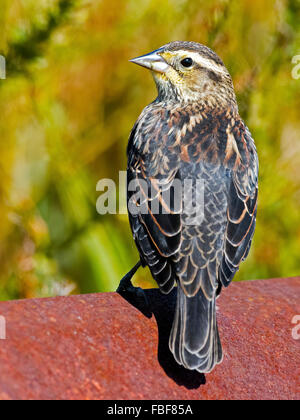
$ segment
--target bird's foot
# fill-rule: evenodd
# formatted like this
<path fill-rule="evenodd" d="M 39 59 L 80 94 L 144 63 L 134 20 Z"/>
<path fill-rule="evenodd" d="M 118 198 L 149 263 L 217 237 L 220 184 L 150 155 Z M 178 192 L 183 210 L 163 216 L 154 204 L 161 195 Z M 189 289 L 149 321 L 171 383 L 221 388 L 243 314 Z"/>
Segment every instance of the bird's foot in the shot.
<path fill-rule="evenodd" d="M 140 262 L 128 273 L 124 276 L 120 282 L 117 292 L 118 293 L 131 303 L 135 303 L 138 307 L 146 316 L 151 317 L 152 313 L 150 307 L 150 303 L 146 293 L 142 288 L 133 286 L 131 280 L 136 271 L 140 266 Z"/>
<path fill-rule="evenodd" d="M 117 291 L 120 295 L 124 295 L 124 297 L 128 297 L 128 298 L 132 299 L 136 298 L 139 302 L 144 302 L 145 306 L 146 307 L 150 308 L 150 303 L 147 296 L 145 292 L 142 288 L 133 286 L 133 285 L 129 279 L 125 276 L 121 281 Z"/>

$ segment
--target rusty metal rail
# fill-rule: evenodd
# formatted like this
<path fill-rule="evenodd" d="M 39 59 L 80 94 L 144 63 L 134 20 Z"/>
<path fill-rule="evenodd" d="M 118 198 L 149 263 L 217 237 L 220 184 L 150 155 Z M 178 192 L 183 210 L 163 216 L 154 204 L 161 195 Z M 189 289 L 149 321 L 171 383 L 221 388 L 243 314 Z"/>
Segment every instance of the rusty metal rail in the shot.
<path fill-rule="evenodd" d="M 300 312 L 300 278 L 235 283 L 223 293 L 218 302 L 220 331 L 225 354 L 224 362 L 211 373 L 205 376 L 177 366 L 168 350 L 168 339 L 175 299 L 175 293 L 168 297 L 161 295 L 158 290 L 147 290 L 152 314 L 140 311 L 135 301 L 134 306 L 115 293 L 7 302 L 0 303 L 0 318 L 6 339 L 0 339 L 0 399 L 154 399 L 158 400 L 179 399 L 299 399 L 300 342 L 297 338 L 296 328 L 292 321 Z"/>

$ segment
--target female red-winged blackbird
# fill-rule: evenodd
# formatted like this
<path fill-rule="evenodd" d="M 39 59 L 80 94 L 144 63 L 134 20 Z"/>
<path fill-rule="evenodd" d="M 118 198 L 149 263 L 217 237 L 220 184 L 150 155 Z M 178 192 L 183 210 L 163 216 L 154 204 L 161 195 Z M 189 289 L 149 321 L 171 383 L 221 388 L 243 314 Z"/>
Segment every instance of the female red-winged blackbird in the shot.
<path fill-rule="evenodd" d="M 137 265 L 121 282 L 119 291 L 132 287 L 130 280 L 140 265 L 149 267 L 153 276 L 163 293 L 169 293 L 177 283 L 177 305 L 169 341 L 169 346 L 177 362 L 187 368 L 201 372 L 210 372 L 222 359 L 222 351 L 216 319 L 216 299 L 223 286 L 228 287 L 241 263 L 248 255 L 256 223 L 258 160 L 254 142 L 249 131 L 239 116 L 232 80 L 222 61 L 212 50 L 200 44 L 191 42 L 173 42 L 149 54 L 130 61 L 152 70 L 158 91 L 158 98 L 143 110 L 131 133 L 128 149 L 128 195 L 129 217 L 133 235 L 142 260 Z M 181 182 L 183 186 L 181 193 L 175 197 L 175 181 Z M 133 181 L 139 188 L 138 198 L 131 185 Z"/>

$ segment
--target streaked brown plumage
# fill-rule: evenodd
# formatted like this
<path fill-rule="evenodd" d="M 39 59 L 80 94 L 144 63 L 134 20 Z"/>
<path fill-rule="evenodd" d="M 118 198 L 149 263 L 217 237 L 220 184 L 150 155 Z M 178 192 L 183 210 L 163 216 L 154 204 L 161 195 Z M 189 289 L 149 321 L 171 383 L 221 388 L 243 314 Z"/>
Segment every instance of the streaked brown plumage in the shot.
<path fill-rule="evenodd" d="M 143 110 L 131 133 L 128 148 L 128 183 L 133 180 L 140 184 L 141 198 L 138 203 L 133 202 L 139 211 L 146 204 L 148 211 L 145 215 L 138 211 L 134 214 L 129 213 L 130 223 L 143 266 L 148 265 L 162 293 L 168 293 L 177 284 L 177 304 L 169 346 L 177 362 L 189 369 L 195 369 L 201 372 L 210 372 L 222 359 L 222 351 L 216 319 L 216 299 L 223 286 L 227 287 L 249 251 L 256 222 L 258 162 L 255 146 L 249 131 L 239 116 L 232 80 L 221 59 L 210 49 L 200 44 L 187 42 L 173 42 L 148 55 L 132 60 L 138 64 L 151 69 L 158 89 L 158 98 Z M 201 223 L 187 224 L 190 214 L 188 205 L 180 206 L 182 211 L 175 211 L 174 204 L 165 203 L 163 192 L 169 190 L 171 195 L 174 180 L 193 180 L 194 184 L 189 187 L 194 190 L 196 179 L 204 181 L 204 217 Z M 147 187 L 156 192 L 150 198 L 140 181 L 145 180 Z M 150 210 L 159 206 L 167 211 L 156 214 Z M 127 201 L 134 200 L 134 193 L 129 191 Z"/>

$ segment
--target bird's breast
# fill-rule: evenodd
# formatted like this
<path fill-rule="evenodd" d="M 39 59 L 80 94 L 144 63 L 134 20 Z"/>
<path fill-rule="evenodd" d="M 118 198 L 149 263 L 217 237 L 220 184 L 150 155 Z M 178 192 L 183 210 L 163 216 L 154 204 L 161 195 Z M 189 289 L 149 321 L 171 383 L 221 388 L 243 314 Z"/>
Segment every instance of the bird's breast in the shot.
<path fill-rule="evenodd" d="M 207 110 L 195 103 L 182 108 L 178 107 L 169 108 L 160 104 L 152 104 L 144 110 L 138 122 L 133 142 L 135 148 L 145 162 L 150 175 L 154 176 L 161 172 L 165 176 L 170 168 L 179 167 L 187 163 L 198 163 L 203 161 L 216 166 L 222 165 L 227 168 L 235 170 L 247 160 L 248 149 L 243 136 L 245 129 L 239 117 L 234 116 L 227 110 Z"/>

